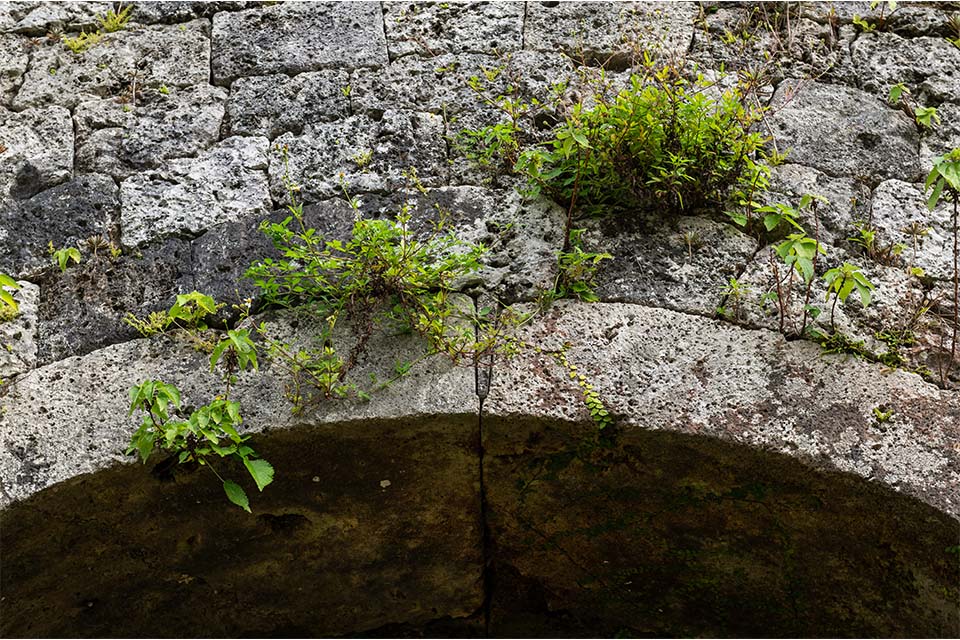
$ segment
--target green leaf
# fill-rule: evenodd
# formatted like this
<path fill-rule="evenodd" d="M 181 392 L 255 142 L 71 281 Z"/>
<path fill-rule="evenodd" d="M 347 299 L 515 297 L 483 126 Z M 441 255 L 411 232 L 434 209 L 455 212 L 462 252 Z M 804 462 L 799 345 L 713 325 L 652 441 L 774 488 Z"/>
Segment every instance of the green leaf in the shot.
<path fill-rule="evenodd" d="M 244 464 L 257 485 L 258 489 L 261 491 L 273 481 L 274 473 L 273 467 L 265 460 L 260 459 L 252 460 L 245 457 Z"/>
<path fill-rule="evenodd" d="M 142 434 L 137 443 L 137 449 L 144 464 L 146 463 L 153 449 L 155 438 L 155 434 L 153 431 L 149 431 Z"/>
<path fill-rule="evenodd" d="M 210 362 L 210 370 L 213 371 L 217 363 L 227 348 L 231 346 L 231 341 L 227 339 L 222 339 L 216 346 L 211 353 Z"/>
<path fill-rule="evenodd" d="M 929 210 L 933 211 L 936 207 L 939 200 L 944 187 L 945 182 L 943 178 L 940 178 L 937 182 L 935 187 L 931 195 L 928 200 L 927 205 Z"/>
<path fill-rule="evenodd" d="M 236 505 L 239 506 L 249 513 L 252 513 L 249 505 L 249 501 L 247 496 L 243 489 L 237 484 L 229 480 L 225 480 L 223 483 L 224 490 L 229 500 Z"/>
<path fill-rule="evenodd" d="M 10 293 L 0 288 L 0 299 L 6 304 L 12 308 L 15 313 L 19 310 L 18 304 Z"/>

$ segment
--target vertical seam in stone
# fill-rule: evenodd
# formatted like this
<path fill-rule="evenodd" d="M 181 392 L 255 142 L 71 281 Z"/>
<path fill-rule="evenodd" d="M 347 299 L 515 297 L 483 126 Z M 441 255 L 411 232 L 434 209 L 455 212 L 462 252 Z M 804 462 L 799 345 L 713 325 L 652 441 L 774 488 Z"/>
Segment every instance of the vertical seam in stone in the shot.
<path fill-rule="evenodd" d="M 387 21 L 385 6 L 385 1 L 379 2 L 381 14 L 381 22 L 384 38 L 384 43 L 387 63 L 386 64 L 387 68 L 392 63 L 389 46 L 389 42 L 386 25 L 386 19 Z"/>
<path fill-rule="evenodd" d="M 529 2 L 524 2 L 523 7 L 523 12 L 521 28 L 521 37 L 520 50 L 524 50 L 526 48 L 525 37 L 527 25 L 528 10 Z"/>

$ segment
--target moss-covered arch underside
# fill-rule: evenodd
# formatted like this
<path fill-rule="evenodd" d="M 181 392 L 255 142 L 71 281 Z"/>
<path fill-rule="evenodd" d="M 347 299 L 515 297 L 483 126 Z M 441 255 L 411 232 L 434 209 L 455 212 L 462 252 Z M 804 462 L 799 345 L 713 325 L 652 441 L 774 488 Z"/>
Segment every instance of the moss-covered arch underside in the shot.
<path fill-rule="evenodd" d="M 228 504 L 215 477 L 203 469 L 166 472 L 149 466 L 121 465 L 56 484 L 0 512 L 3 556 L 2 635 L 35 637 L 425 635 L 558 636 L 636 635 L 797 636 L 957 636 L 958 624 L 957 521 L 919 501 L 853 475 L 818 471 L 793 458 L 703 436 L 633 429 L 598 437 L 592 425 L 532 418 L 486 417 L 482 457 L 476 415 L 452 415 L 300 426 L 258 435 L 258 448 L 280 471 L 273 486 L 252 498 L 253 516 Z"/>

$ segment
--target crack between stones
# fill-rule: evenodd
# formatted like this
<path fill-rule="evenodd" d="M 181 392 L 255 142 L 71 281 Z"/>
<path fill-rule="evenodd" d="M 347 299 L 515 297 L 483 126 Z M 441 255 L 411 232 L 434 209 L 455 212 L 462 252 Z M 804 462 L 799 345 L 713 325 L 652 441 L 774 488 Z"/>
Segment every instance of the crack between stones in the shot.
<path fill-rule="evenodd" d="M 479 485 L 482 562 L 482 586 L 483 598 L 481 608 L 483 619 L 485 637 L 490 637 L 490 618 L 493 590 L 492 586 L 493 578 L 491 565 L 492 561 L 492 541 L 488 521 L 487 500 L 484 463 L 485 457 L 483 426 L 483 408 L 491 386 L 493 365 L 492 360 L 481 362 L 480 355 L 474 358 L 475 390 L 478 401 L 476 443 Z M 479 296 L 476 294 L 471 297 L 475 317 L 477 317 L 478 301 Z M 479 339 L 480 328 L 478 320 L 474 320 L 474 339 Z"/>

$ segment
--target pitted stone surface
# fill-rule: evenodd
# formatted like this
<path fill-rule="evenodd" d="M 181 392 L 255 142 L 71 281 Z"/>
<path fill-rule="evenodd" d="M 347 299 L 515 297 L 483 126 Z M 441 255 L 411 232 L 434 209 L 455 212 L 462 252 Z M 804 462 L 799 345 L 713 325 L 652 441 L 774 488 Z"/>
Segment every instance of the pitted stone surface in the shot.
<path fill-rule="evenodd" d="M 413 54 L 430 58 L 445 53 L 502 53 L 518 50 L 522 47 L 525 6 L 523 2 L 469 2 L 427 3 L 389 0 L 383 3 L 388 51 L 391 60 Z"/>
<path fill-rule="evenodd" d="M 200 17 L 212 18 L 216 13 L 224 11 L 236 11 L 261 5 L 266 3 L 258 1 L 228 1 L 158 0 L 160 1 L 136 2 L 129 3 L 133 6 L 130 16 L 130 20 L 137 23 L 150 24 L 159 23 L 170 24 L 181 23 Z"/>
<path fill-rule="evenodd" d="M 213 145 L 219 140 L 227 93 L 222 89 L 205 85 L 198 85 L 193 87 L 167 89 L 166 93 L 152 90 L 135 106 L 118 103 L 114 98 L 82 102 L 76 107 L 74 115 L 77 140 L 77 166 L 81 171 L 105 173 L 121 180 L 137 172 L 161 167 L 167 160 L 194 156 Z"/>
<path fill-rule="evenodd" d="M 346 71 L 338 69 L 303 73 L 291 78 L 283 74 L 240 78 L 233 82 L 228 106 L 230 135 L 249 135 L 264 136 L 272 139 L 286 132 L 300 134 L 307 125 L 341 119 L 350 115 L 350 100 L 347 95 L 353 96 L 353 89 Z"/>
<path fill-rule="evenodd" d="M 9 107 L 11 102 L 17 91 L 28 66 L 29 57 L 28 38 L 0 32 L 0 107 Z"/>
<path fill-rule="evenodd" d="M 37 271 L 52 264 L 48 249 L 51 244 L 58 248 L 73 246 L 93 236 L 100 236 L 109 241 L 111 225 L 119 213 L 117 186 L 109 176 L 89 174 L 81 176 L 40 193 L 25 201 L 6 201 L 0 204 L 0 272 L 22 275 Z"/>
<path fill-rule="evenodd" d="M 379 119 L 356 115 L 338 122 L 318 124 L 306 127 L 302 135 L 284 134 L 274 141 L 275 147 L 286 147 L 288 156 L 288 163 L 275 151 L 270 158 L 270 178 L 271 192 L 276 202 L 286 202 L 288 198 L 283 176 L 288 170 L 290 179 L 301 187 L 300 198 L 312 202 L 342 195 L 345 187 L 350 193 L 385 192 L 413 184 L 401 175 L 412 167 L 425 187 L 445 186 L 448 178 L 444 124 L 441 116 L 425 113 L 390 110 L 381 114 Z"/>
<path fill-rule="evenodd" d="M 932 213 L 927 207 L 925 193 L 921 186 L 894 179 L 882 182 L 873 192 L 874 225 L 885 233 L 890 241 L 902 243 L 908 247 L 904 252 L 915 266 L 923 268 L 928 275 L 943 279 L 952 278 L 952 266 L 951 262 L 953 237 L 952 232 L 952 206 L 943 198 Z M 903 231 L 915 224 L 927 230 L 926 234 L 917 236 L 917 246 L 916 259 L 912 258 L 915 237 Z"/>
<path fill-rule="evenodd" d="M 818 195 L 828 199 L 826 203 L 817 203 L 816 221 L 811 208 L 799 209 L 799 218 L 805 229 L 816 230 L 818 223 L 821 242 L 842 245 L 848 237 L 855 234 L 855 222 L 869 219 L 870 203 L 870 190 L 862 181 L 844 177 L 834 178 L 814 168 L 798 164 L 787 163 L 772 169 L 770 180 L 770 191 L 765 198 L 771 202 L 782 203 L 797 207 L 804 194 Z"/>
<path fill-rule="evenodd" d="M 143 26 L 130 24 L 123 30 L 103 35 L 102 39 L 82 53 L 74 54 L 61 43 L 44 43 L 33 50 L 30 68 L 13 103 L 15 109 L 48 104 L 56 104 L 72 108 L 81 101 L 98 98 L 122 98 L 134 103 L 133 92 L 163 87 L 183 87 L 208 82 L 210 66 L 209 21 L 203 19 L 176 26 Z"/>
<path fill-rule="evenodd" d="M 568 341 L 567 359 L 590 381 L 612 413 L 620 417 L 627 440 L 631 429 L 665 429 L 710 436 L 787 453 L 821 467 L 851 472 L 887 485 L 921 499 L 956 517 L 960 512 L 960 451 L 954 445 L 960 435 L 960 396 L 938 389 L 915 375 L 900 371 L 884 374 L 868 363 L 820 355 L 818 346 L 805 342 L 786 342 L 781 335 L 763 331 L 745 331 L 728 324 L 654 308 L 599 303 L 590 305 L 562 302 L 527 329 L 526 341 L 547 350 L 559 349 Z M 551 358 L 528 350 L 518 360 L 497 369 L 495 382 L 485 405 L 490 415 L 507 418 L 531 415 L 564 420 L 591 420 L 575 383 Z M 878 427 L 872 410 L 880 405 L 894 410 L 894 419 Z M 528 435 L 518 431 L 514 436 L 520 443 Z"/>
<path fill-rule="evenodd" d="M 239 77 L 280 73 L 293 74 L 324 69 L 352 69 L 358 67 L 382 67 L 388 62 L 380 5 L 376 2 L 290 2 L 232 13 L 224 12 L 215 15 L 213 23 L 213 79 L 216 84 L 227 85 Z"/>
<path fill-rule="evenodd" d="M 105 15 L 114 6 L 109 2 L 82 2 L 68 1 L 66 2 L 13 2 L 11 17 L 13 24 L 7 26 L 0 23 L 0 27 L 4 26 L 12 32 L 41 37 L 51 31 L 75 31 L 86 30 L 91 31 L 97 28 L 97 17 Z"/>
<path fill-rule="evenodd" d="M 69 179 L 73 172 L 74 150 L 74 135 L 69 111 L 61 107 L 36 108 L 14 113 L 0 107 L 0 199 L 26 199 L 45 189 Z"/>
<path fill-rule="evenodd" d="M 886 100 L 891 86 L 897 83 L 904 83 L 921 106 L 937 106 L 942 102 L 960 102 L 960 49 L 941 37 L 904 38 L 892 33 L 872 33 L 861 35 L 851 46 L 852 61 L 858 71 L 862 88 Z"/>
<path fill-rule="evenodd" d="M 772 102 L 774 114 L 770 119 L 770 128 L 781 149 L 790 148 L 789 161 L 810 166 L 835 177 L 844 176 L 878 182 L 886 178 L 918 180 L 922 173 L 918 156 L 919 141 L 916 125 L 904 114 L 888 107 L 879 98 L 853 88 L 787 79 L 778 87 Z"/>
<path fill-rule="evenodd" d="M 19 306 L 18 315 L 11 320 L 0 323 L 0 379 L 6 378 L 27 372 L 35 367 L 37 360 L 38 302 L 40 291 L 38 285 L 25 281 L 18 281 L 19 289 L 8 291 L 13 295 Z"/>
<path fill-rule="evenodd" d="M 222 222 L 238 220 L 247 215 L 265 213 L 271 209 L 266 173 L 268 142 L 265 138 L 231 137 L 195 158 L 172 160 L 156 171 L 137 174 L 123 181 L 120 189 L 122 238 L 125 245 L 138 246 L 165 235 L 178 234 L 197 235 L 206 228 Z"/>
<path fill-rule="evenodd" d="M 617 66 L 627 66 L 642 59 L 634 60 L 635 52 L 645 47 L 656 48 L 662 55 L 667 56 L 686 53 L 692 39 L 694 23 L 699 11 L 697 6 L 691 3 L 639 2 L 543 3 L 528 3 L 525 24 L 525 48 L 552 51 L 561 50 L 577 60 L 584 59 L 595 62 L 617 61 Z"/>
<path fill-rule="evenodd" d="M 601 263 L 597 278 L 596 293 L 603 301 L 624 302 L 661 306 L 691 313 L 713 314 L 722 296 L 722 291 L 729 279 L 742 271 L 757 249 L 756 240 L 744 234 L 733 225 L 696 217 L 683 217 L 675 225 L 654 224 L 645 228 L 631 228 L 626 221 L 612 219 L 591 224 L 584 240 L 588 250 L 609 252 L 614 258 Z"/>

